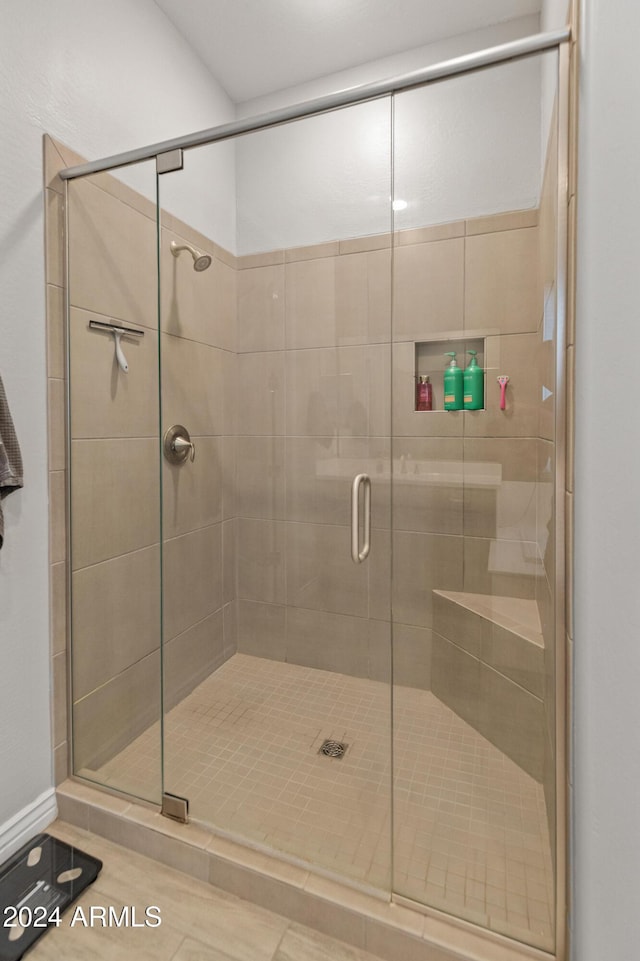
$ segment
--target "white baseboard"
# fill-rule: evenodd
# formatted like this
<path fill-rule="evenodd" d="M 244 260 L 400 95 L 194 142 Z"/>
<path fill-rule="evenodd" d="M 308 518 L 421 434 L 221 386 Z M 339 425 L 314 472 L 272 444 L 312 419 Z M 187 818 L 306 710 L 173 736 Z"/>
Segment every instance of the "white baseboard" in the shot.
<path fill-rule="evenodd" d="M 8 858 L 32 837 L 46 828 L 57 817 L 57 806 L 55 788 L 51 787 L 15 815 L 0 826 L 0 865 L 4 863 Z"/>

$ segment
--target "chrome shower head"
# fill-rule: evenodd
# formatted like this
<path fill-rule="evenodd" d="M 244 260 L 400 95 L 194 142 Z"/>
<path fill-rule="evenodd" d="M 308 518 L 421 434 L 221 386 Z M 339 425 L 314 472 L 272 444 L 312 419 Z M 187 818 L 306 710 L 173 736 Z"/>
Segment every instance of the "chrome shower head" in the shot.
<path fill-rule="evenodd" d="M 191 254 L 194 262 L 194 270 L 200 272 L 204 271 L 211 265 L 212 259 L 209 255 L 204 254 L 188 244 L 179 245 L 175 241 L 171 241 L 170 246 L 170 250 L 174 257 L 178 257 L 181 251 L 186 250 Z"/>
<path fill-rule="evenodd" d="M 201 272 L 205 270 L 211 265 L 212 259 L 209 255 L 201 254 L 195 259 L 194 264 L 194 271 Z"/>

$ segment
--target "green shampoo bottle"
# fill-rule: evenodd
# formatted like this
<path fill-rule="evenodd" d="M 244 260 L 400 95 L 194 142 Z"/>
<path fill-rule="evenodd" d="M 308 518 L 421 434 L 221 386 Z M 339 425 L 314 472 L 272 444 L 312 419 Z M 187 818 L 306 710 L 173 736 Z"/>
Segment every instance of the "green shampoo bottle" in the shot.
<path fill-rule="evenodd" d="M 477 351 L 473 350 L 466 351 L 472 356 L 469 364 L 464 371 L 463 379 L 464 393 L 464 410 L 475 410 L 482 409 L 484 405 L 484 371 L 478 364 L 476 359 Z"/>
<path fill-rule="evenodd" d="M 456 362 L 456 352 L 450 351 L 444 355 L 452 357 L 450 363 L 445 370 L 444 375 L 444 410 L 459 410 L 463 408 L 463 372 Z"/>

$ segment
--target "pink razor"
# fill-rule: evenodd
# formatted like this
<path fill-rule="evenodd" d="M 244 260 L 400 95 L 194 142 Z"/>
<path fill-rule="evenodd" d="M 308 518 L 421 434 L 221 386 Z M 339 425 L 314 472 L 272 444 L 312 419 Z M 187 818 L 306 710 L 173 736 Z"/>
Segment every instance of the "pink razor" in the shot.
<path fill-rule="evenodd" d="M 505 375 L 501 375 L 496 378 L 500 386 L 500 410 L 506 410 L 506 388 L 509 381 L 509 376 Z"/>

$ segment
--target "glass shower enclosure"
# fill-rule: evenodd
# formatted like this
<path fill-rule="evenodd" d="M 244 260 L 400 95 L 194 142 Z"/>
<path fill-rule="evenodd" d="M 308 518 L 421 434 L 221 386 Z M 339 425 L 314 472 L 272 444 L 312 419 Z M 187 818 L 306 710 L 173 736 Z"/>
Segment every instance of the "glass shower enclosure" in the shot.
<path fill-rule="evenodd" d="M 554 51 L 189 150 L 182 165 L 159 173 L 155 160 L 68 181 L 69 411 L 73 772 L 79 777 L 180 813 L 240 840 L 302 862 L 358 886 L 444 912 L 549 951 L 554 946 L 556 801 L 556 399 L 558 387 L 558 58 Z M 483 372 L 481 400 L 450 399 L 443 375 L 453 353 L 463 376 L 473 355 Z M 419 385 L 427 377 L 430 401 L 420 404 Z"/>

